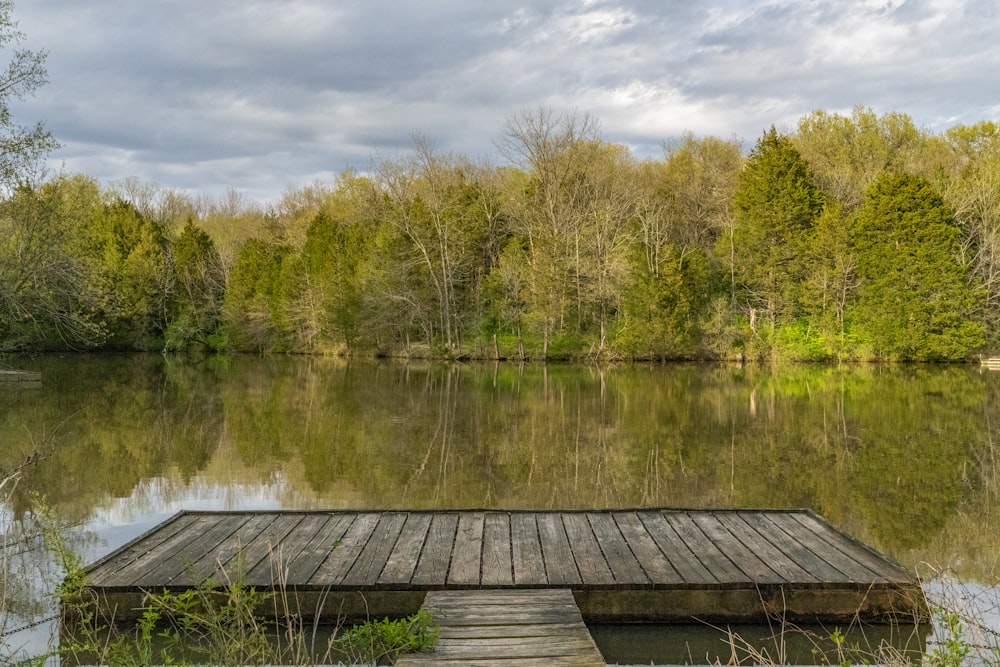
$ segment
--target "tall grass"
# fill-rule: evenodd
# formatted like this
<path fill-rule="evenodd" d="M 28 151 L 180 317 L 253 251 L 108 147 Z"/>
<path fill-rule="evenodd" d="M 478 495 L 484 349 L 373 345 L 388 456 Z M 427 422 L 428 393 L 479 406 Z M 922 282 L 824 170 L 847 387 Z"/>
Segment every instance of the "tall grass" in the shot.
<path fill-rule="evenodd" d="M 787 648 L 793 637 L 800 643 L 803 638 L 811 647 L 810 664 L 846 667 L 854 665 L 883 665 L 889 667 L 906 667 L 918 665 L 926 667 L 1000 667 L 1000 589 L 962 581 L 947 571 L 939 571 L 923 582 L 931 614 L 930 628 L 901 621 L 888 628 L 888 640 L 884 632 L 876 632 L 858 619 L 846 627 L 831 627 L 822 632 L 800 628 L 779 618 L 773 619 L 771 640 L 765 647 L 732 631 L 726 634 L 729 655 L 723 664 L 772 666 L 790 664 Z"/>
<path fill-rule="evenodd" d="M 243 569 L 238 564 L 231 578 L 221 582 L 209 581 L 182 591 L 147 592 L 140 617 L 132 624 L 116 623 L 114 618 L 104 618 L 78 557 L 71 550 L 60 550 L 58 534 L 48 538 L 67 576 L 57 591 L 64 617 L 58 654 L 70 664 L 96 664 L 117 667 L 142 667 L 148 665 L 212 665 L 236 667 L 274 665 L 391 664 L 402 654 L 432 649 L 439 633 L 429 614 L 424 609 L 406 618 L 373 620 L 351 627 L 326 628 L 305 623 L 292 609 L 284 580 L 277 578 L 266 593 L 246 584 Z M 258 611 L 267 605 L 283 610 L 279 620 L 265 619 Z M 272 572 L 284 572 L 278 557 L 272 552 Z"/>

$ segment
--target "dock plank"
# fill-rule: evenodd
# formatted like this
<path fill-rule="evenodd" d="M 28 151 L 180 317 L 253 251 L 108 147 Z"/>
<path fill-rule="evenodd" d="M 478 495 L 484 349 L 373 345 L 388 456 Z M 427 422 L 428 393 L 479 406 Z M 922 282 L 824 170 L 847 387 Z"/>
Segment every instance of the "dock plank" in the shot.
<path fill-rule="evenodd" d="M 518 667 L 528 665 L 572 665 L 576 667 L 605 667 L 605 662 L 585 625 L 570 590 L 496 591 L 429 592 L 423 606 L 439 624 L 440 633 L 437 645 L 431 652 L 401 656 L 396 662 L 397 667 L 419 667 L 433 665 Z"/>
<path fill-rule="evenodd" d="M 409 514 L 406 519 L 394 548 L 378 580 L 379 585 L 407 588 L 414 575 L 425 540 L 430 527 L 432 517 L 428 514 Z"/>
<path fill-rule="evenodd" d="M 428 533 L 412 582 L 415 586 L 444 586 L 446 583 L 458 525 L 458 514 L 453 512 L 446 513 L 434 513 Z"/>
<path fill-rule="evenodd" d="M 835 582 L 843 579 L 845 575 L 833 565 L 813 551 L 798 541 L 782 527 L 780 523 L 769 516 L 761 513 L 741 512 L 740 517 L 749 525 L 762 532 L 767 532 L 773 544 L 778 548 L 789 558 L 811 573 L 816 580 L 823 582 Z"/>
<path fill-rule="evenodd" d="M 284 580 L 295 586 L 303 585 L 309 582 L 324 560 L 330 553 L 340 547 L 344 536 L 354 517 L 353 514 L 342 514 L 325 515 L 326 521 L 310 538 L 299 553 L 288 563 Z"/>
<path fill-rule="evenodd" d="M 219 575 L 223 575 L 225 564 L 241 553 L 258 534 L 274 521 L 274 517 L 270 515 L 255 515 L 242 525 L 231 535 L 188 567 L 172 581 L 173 585 L 198 585 L 208 579 L 222 580 Z"/>
<path fill-rule="evenodd" d="M 89 575 L 93 584 L 124 587 L 135 586 L 139 578 L 162 561 L 172 558 L 191 541 L 191 534 L 199 534 L 217 523 L 222 518 L 218 516 L 193 516 L 193 521 L 158 544 L 153 544 L 158 536 L 154 534 L 149 541 L 141 541 L 125 548 L 136 551 L 134 559 L 110 573 L 99 567 L 89 568 Z M 109 558 L 109 565 L 114 565 L 118 558 Z"/>
<path fill-rule="evenodd" d="M 702 571 L 708 573 L 709 578 L 721 584 L 734 584 L 748 582 L 747 577 L 698 526 L 687 512 L 665 513 L 660 515 L 673 530 L 681 541 L 695 556 L 702 565 Z"/>
<path fill-rule="evenodd" d="M 151 568 L 136 578 L 132 585 L 141 588 L 157 588 L 171 584 L 173 580 L 194 562 L 198 560 L 207 552 L 213 551 L 218 545 L 235 532 L 245 523 L 251 519 L 250 515 L 223 515 L 214 523 L 175 550 L 171 550 L 170 555 L 166 557 L 165 552 L 156 552 L 162 557 Z"/>
<path fill-rule="evenodd" d="M 533 513 L 517 513 L 511 515 L 512 563 L 515 586 L 542 586 L 548 584 L 547 580 L 536 518 Z"/>
<path fill-rule="evenodd" d="M 783 529 L 790 538 L 802 544 L 817 557 L 828 563 L 842 574 L 832 581 L 844 580 L 858 584 L 866 584 L 882 581 L 880 577 L 862 564 L 843 553 L 814 533 L 810 531 L 792 515 L 788 514 L 771 517 L 771 521 Z"/>
<path fill-rule="evenodd" d="M 562 586 L 582 583 L 567 537 L 561 515 L 557 513 L 548 512 L 536 514 L 536 519 L 543 560 L 549 586 Z"/>
<path fill-rule="evenodd" d="M 719 551 L 723 552 L 744 575 L 746 581 L 764 584 L 779 584 L 788 581 L 777 573 L 755 554 L 752 548 L 744 544 L 739 537 L 730 532 L 714 513 L 698 513 L 691 518 L 713 544 L 717 545 Z"/>
<path fill-rule="evenodd" d="M 310 578 L 309 584 L 315 586 L 324 586 L 339 585 L 345 578 L 357 559 L 378 524 L 380 514 L 376 512 L 368 512 L 354 515 L 353 520 L 341 539 L 339 545 L 331 551 Z"/>
<path fill-rule="evenodd" d="M 289 515 L 275 518 L 242 552 L 225 564 L 225 575 L 227 581 L 238 581 L 242 570 L 245 574 L 246 585 L 261 587 L 272 585 L 279 581 L 285 550 L 296 552 L 303 544 L 297 539 L 288 539 L 299 523 L 308 519 L 311 523 L 316 518 L 302 515 Z"/>
<path fill-rule="evenodd" d="M 386 563 L 406 520 L 406 514 L 398 512 L 387 512 L 380 515 L 375 528 L 351 568 L 341 582 L 346 585 L 357 587 L 369 587 L 375 584 Z"/>
<path fill-rule="evenodd" d="M 583 583 L 590 585 L 609 585 L 615 583 L 615 578 L 588 520 L 585 514 L 567 514 L 562 518 L 570 548 L 573 554 Z"/>
<path fill-rule="evenodd" d="M 447 582 L 452 585 L 465 586 L 479 586 L 481 582 L 483 537 L 485 515 L 481 512 L 463 512 L 459 517 L 453 552 Z"/>
<path fill-rule="evenodd" d="M 615 522 L 613 516 L 608 513 L 592 513 L 586 515 L 591 526 L 610 567 L 616 583 L 620 584 L 624 587 L 649 584 L 649 580 Z"/>
<path fill-rule="evenodd" d="M 267 569 L 276 577 L 275 581 L 288 581 L 287 575 L 292 564 L 296 562 L 315 536 L 322 531 L 331 518 L 329 514 L 323 513 L 308 513 L 300 516 L 300 521 L 293 525 L 283 538 L 273 545 L 271 556 L 273 561 Z M 252 579 L 256 579 L 258 573 L 251 571 L 247 575 Z M 263 539 L 274 539 L 274 535 L 270 534 Z"/>
<path fill-rule="evenodd" d="M 86 568 L 86 572 L 93 583 L 99 584 L 109 579 L 120 578 L 124 581 L 129 575 L 121 575 L 126 567 L 133 565 L 137 560 L 158 550 L 171 538 L 182 532 L 199 518 L 195 515 L 185 513 L 173 517 L 162 524 L 156 529 L 125 545 L 116 551 Z"/>
<path fill-rule="evenodd" d="M 770 539 L 771 533 L 763 526 L 761 532 L 747 524 L 739 514 L 734 512 L 720 512 L 714 517 L 759 559 L 786 582 L 796 581 L 817 582 L 821 581 L 808 570 L 800 566 L 793 560 L 787 557 Z"/>
<path fill-rule="evenodd" d="M 509 587 L 513 585 L 513 572 L 510 515 L 508 513 L 490 512 L 485 515 L 482 556 L 482 585 L 493 587 Z"/>
<path fill-rule="evenodd" d="M 619 512 L 612 515 L 624 538 L 628 543 L 648 579 L 655 584 L 679 584 L 684 582 L 683 576 L 674 568 L 653 539 L 635 512 Z"/>
<path fill-rule="evenodd" d="M 821 523 L 817 518 L 805 513 L 801 513 L 793 515 L 796 520 L 804 525 L 806 529 L 841 552 L 851 554 L 851 557 L 875 574 L 875 581 L 883 581 L 893 583 L 902 583 L 908 580 L 909 574 L 896 564 L 884 557 L 879 556 L 867 547 L 839 532 L 832 530 L 828 524 Z"/>
<path fill-rule="evenodd" d="M 674 528 L 666 519 L 663 513 L 655 511 L 645 511 L 635 513 L 638 519 L 653 541 L 661 551 L 668 562 L 678 573 L 682 579 L 681 583 L 688 585 L 711 586 L 718 584 L 718 580 L 693 552 L 693 548 Z"/>

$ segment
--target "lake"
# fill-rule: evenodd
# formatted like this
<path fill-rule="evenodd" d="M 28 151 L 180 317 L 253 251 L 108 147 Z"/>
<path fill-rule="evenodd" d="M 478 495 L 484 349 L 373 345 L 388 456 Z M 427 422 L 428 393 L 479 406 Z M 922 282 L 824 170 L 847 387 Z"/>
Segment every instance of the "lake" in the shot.
<path fill-rule="evenodd" d="M 574 365 L 423 364 L 292 357 L 226 357 L 192 360 L 172 357 L 79 355 L 7 359 L 5 365 L 43 373 L 42 387 L 0 388 L 0 465 L 7 469 L 35 448 L 46 457 L 25 473 L 6 509 L 15 518 L 29 509 L 31 489 L 40 491 L 61 522 L 78 526 L 73 543 L 90 562 L 181 509 L 330 508 L 500 508 L 719 507 L 812 508 L 842 529 L 930 578 L 940 570 L 996 599 L 1000 540 L 1000 452 L 995 433 L 1000 424 L 1000 373 L 962 366 L 843 366 L 627 365 L 605 368 Z"/>

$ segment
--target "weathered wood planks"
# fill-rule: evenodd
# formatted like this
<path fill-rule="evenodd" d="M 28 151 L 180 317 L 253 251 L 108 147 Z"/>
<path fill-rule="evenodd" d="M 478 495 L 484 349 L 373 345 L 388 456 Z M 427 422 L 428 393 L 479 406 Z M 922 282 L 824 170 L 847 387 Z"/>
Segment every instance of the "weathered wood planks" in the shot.
<path fill-rule="evenodd" d="M 402 656 L 396 663 L 397 667 L 449 666 L 508 667 L 547 665 L 570 665 L 578 667 L 605 667 L 605 662 L 585 625 L 570 591 L 566 589 L 542 590 L 460 591 L 436 591 L 428 593 L 424 606 L 441 629 L 438 644 L 432 652 Z"/>
<path fill-rule="evenodd" d="M 260 588 L 280 587 L 301 592 L 350 592 L 364 594 L 461 589 L 529 589 L 558 588 L 574 590 L 585 616 L 598 616 L 604 620 L 653 620 L 679 614 L 735 619 L 748 617 L 750 608 L 779 605 L 816 618 L 838 618 L 863 610 L 873 618 L 889 613 L 924 614 L 923 599 L 916 577 L 897 564 L 841 532 L 809 510 L 719 510 L 635 509 L 602 511 L 503 511 L 497 510 L 274 512 L 183 512 L 87 568 L 97 594 L 121 594 L 241 580 Z"/>

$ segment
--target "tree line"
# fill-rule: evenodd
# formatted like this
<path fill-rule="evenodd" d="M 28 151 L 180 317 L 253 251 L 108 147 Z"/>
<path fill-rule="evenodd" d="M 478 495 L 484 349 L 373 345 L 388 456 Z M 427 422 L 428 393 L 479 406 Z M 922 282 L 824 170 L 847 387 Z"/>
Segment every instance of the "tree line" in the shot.
<path fill-rule="evenodd" d="M 368 170 L 286 191 L 278 201 L 261 206 L 232 190 L 219 199 L 196 197 L 132 179 L 102 185 L 84 174 L 59 174 L 11 189 L 0 205 L 0 350 L 126 349 L 177 352 L 190 350 L 512 359 L 745 359 L 958 361 L 994 349 L 1000 337 L 1000 128 L 991 121 L 930 133 L 899 112 L 880 115 L 858 106 L 848 115 L 816 111 L 801 118 L 793 131 L 766 130 L 748 152 L 738 140 L 689 135 L 665 145 L 662 159 L 636 159 L 625 145 L 606 141 L 593 117 L 543 108 L 511 115 L 496 141 L 502 165 L 438 151 L 421 135 L 403 157 L 375 160 Z"/>

